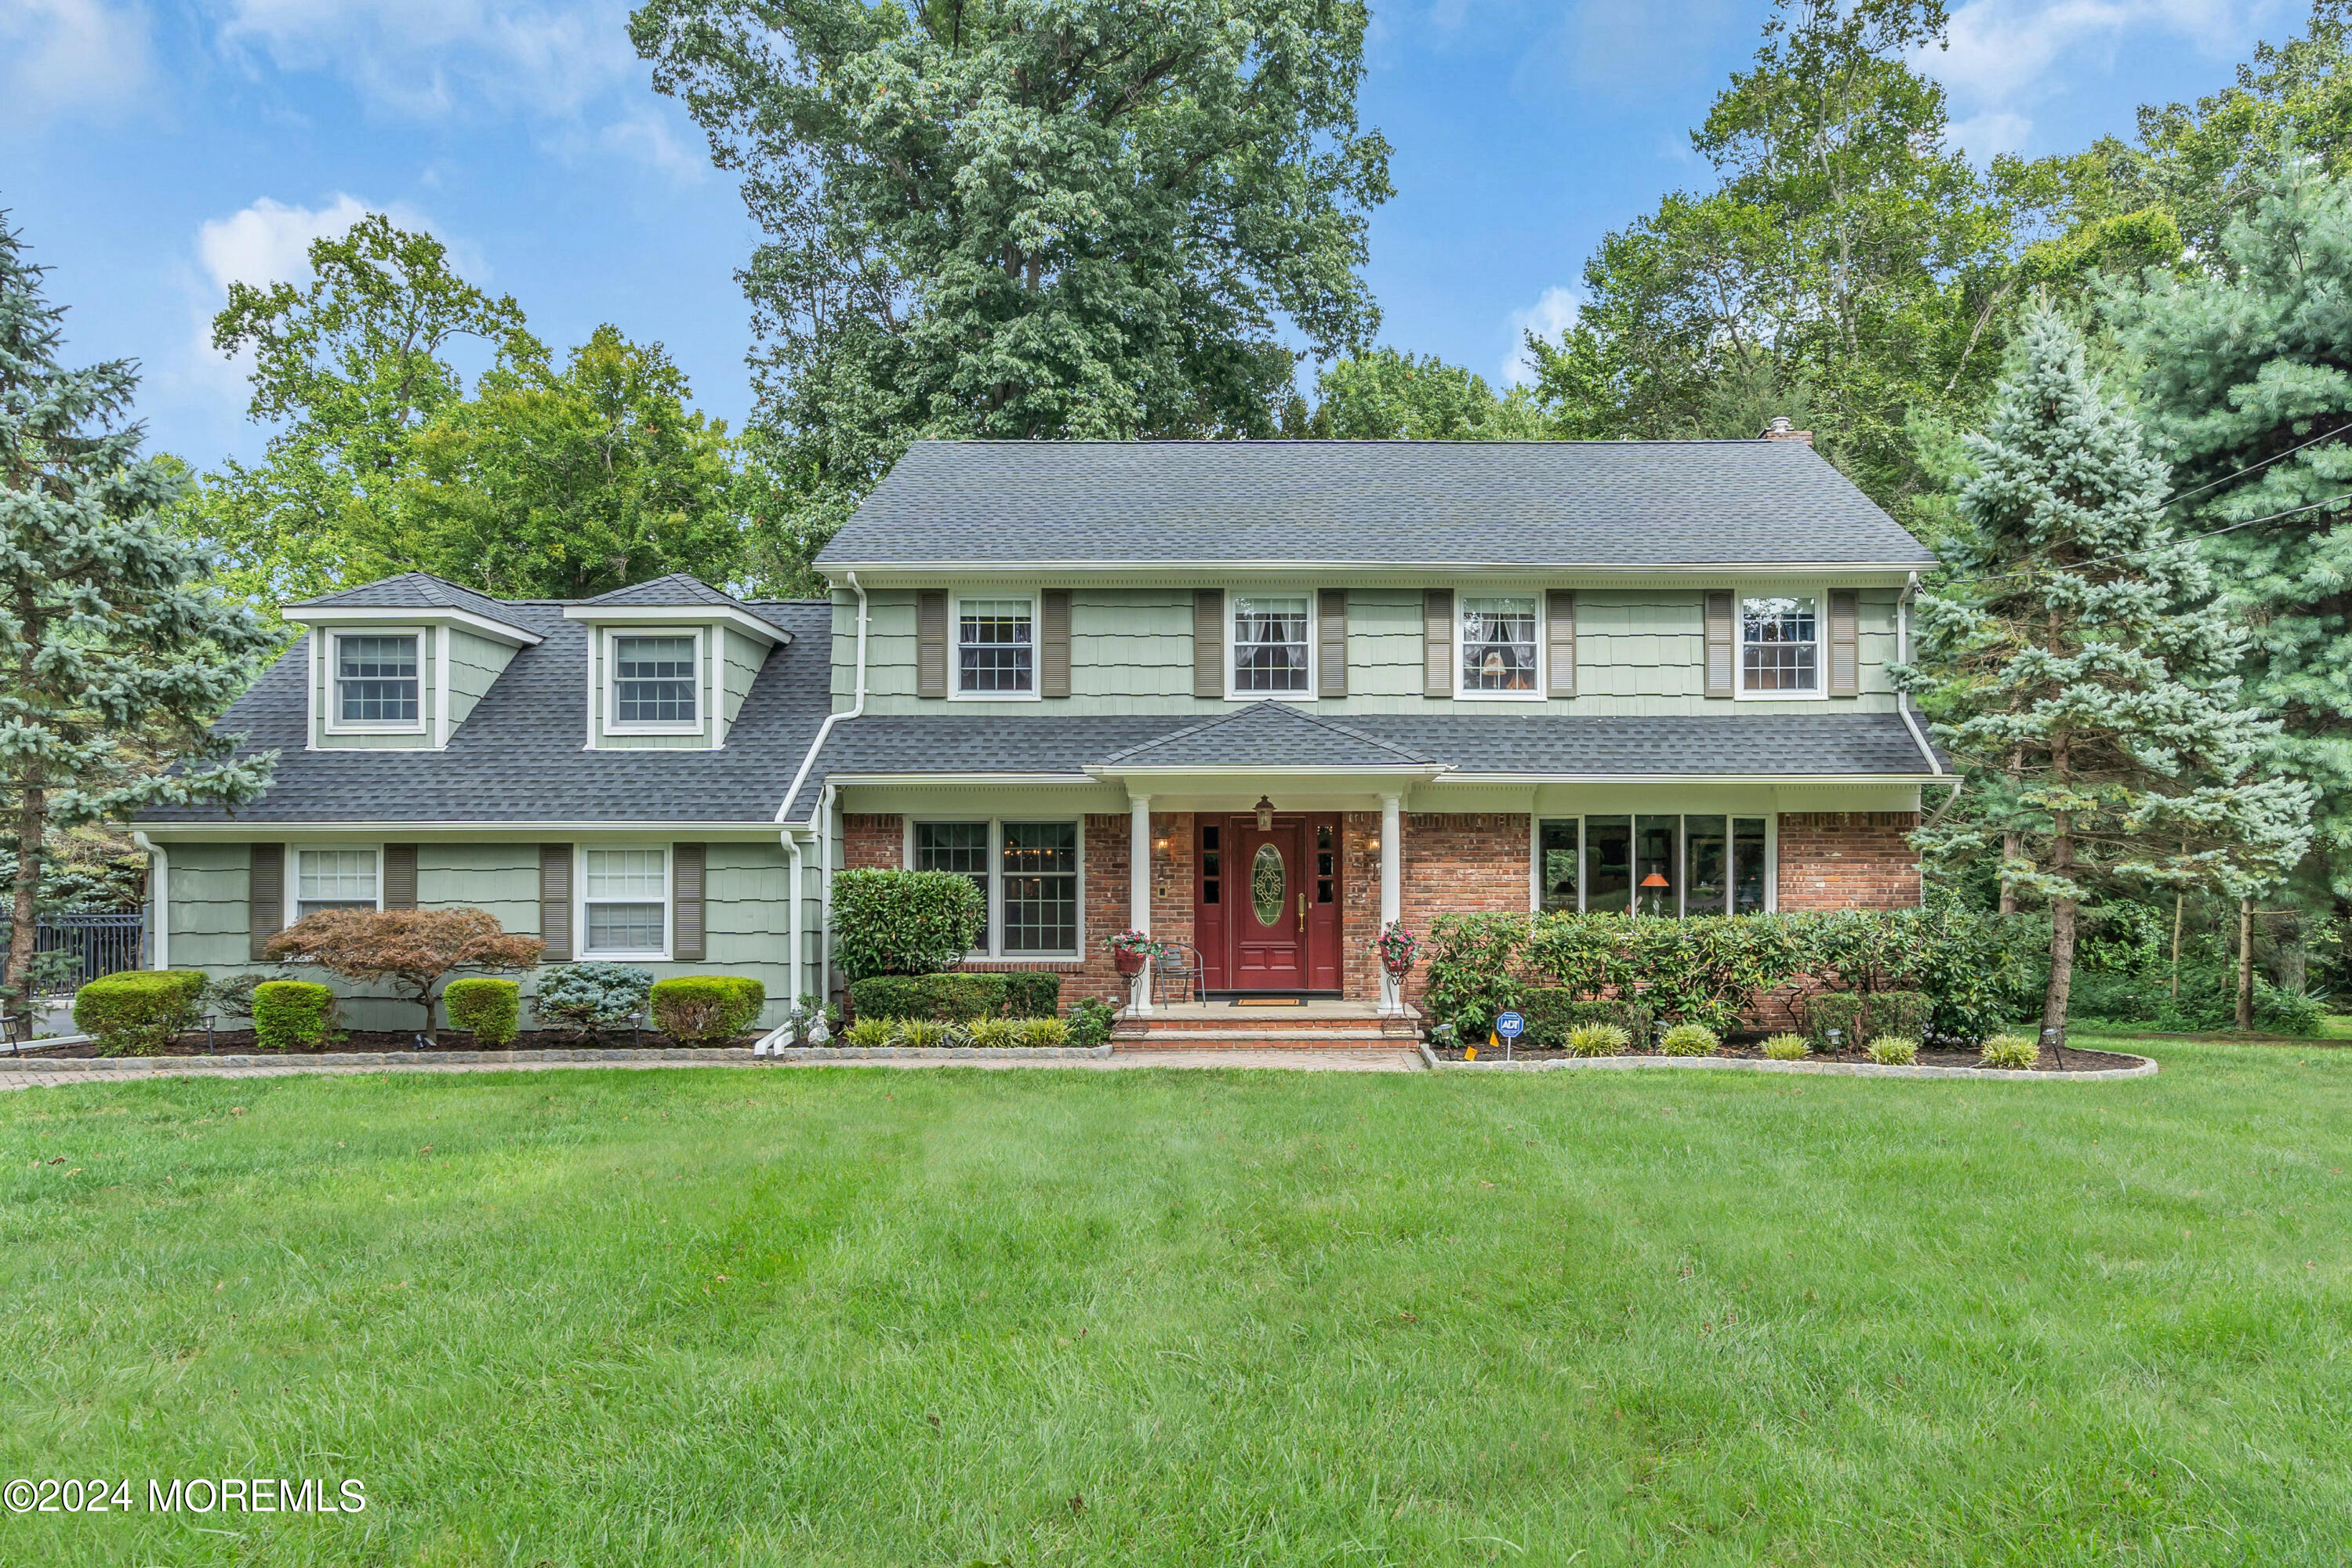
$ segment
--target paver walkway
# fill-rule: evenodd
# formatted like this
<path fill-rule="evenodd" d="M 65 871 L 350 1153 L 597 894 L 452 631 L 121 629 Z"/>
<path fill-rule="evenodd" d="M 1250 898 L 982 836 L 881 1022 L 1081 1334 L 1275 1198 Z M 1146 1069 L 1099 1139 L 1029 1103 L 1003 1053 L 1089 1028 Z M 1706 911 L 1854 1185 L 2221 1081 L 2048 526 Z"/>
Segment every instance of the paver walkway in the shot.
<path fill-rule="evenodd" d="M 0 1067 L 0 1090 L 76 1083 L 116 1083 L 172 1077 L 249 1079 L 304 1075 L 341 1076 L 368 1073 L 432 1074 L 582 1070 L 689 1070 L 719 1068 L 738 1070 L 798 1070 L 807 1066 L 913 1069 L 952 1067 L 994 1070 L 1064 1069 L 1095 1071 L 1145 1068 L 1265 1068 L 1330 1071 L 1424 1071 L 1419 1054 L 1412 1049 L 1118 1050 L 1107 1058 L 1031 1060 L 1010 1059 L 935 1060 L 873 1059 L 815 1064 L 794 1062 L 749 1064 L 689 1061 L 462 1062 L 339 1066 L 317 1059 L 258 1064 L 210 1064 L 195 1058 L 157 1058 L 151 1067 L 89 1068 L 69 1059 Z"/>

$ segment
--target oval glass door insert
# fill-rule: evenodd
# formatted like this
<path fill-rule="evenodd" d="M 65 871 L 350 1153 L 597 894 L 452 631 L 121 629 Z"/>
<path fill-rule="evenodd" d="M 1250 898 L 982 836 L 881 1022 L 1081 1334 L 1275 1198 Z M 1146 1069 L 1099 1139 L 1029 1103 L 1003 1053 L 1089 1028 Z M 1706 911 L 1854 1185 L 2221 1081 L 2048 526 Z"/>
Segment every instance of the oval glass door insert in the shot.
<path fill-rule="evenodd" d="M 1282 855 L 1273 843 L 1261 844 L 1252 860 L 1251 889 L 1254 910 L 1260 926 L 1274 927 L 1282 920 L 1285 907 L 1286 876 Z"/>

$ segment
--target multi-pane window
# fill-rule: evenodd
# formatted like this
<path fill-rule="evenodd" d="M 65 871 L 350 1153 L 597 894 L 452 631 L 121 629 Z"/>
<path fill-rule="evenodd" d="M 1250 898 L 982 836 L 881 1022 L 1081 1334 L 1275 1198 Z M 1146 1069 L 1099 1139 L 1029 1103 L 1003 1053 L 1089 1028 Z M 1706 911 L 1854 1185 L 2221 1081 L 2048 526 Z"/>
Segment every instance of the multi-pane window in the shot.
<path fill-rule="evenodd" d="M 657 957 L 667 951 L 667 850 L 660 848 L 591 848 L 583 853 L 584 952 L 597 955 Z"/>
<path fill-rule="evenodd" d="M 1027 598 L 965 599 L 959 604 L 959 692 L 974 695 L 1027 694 L 1034 690 L 1034 645 L 1032 604 Z"/>
<path fill-rule="evenodd" d="M 975 951 L 984 957 L 1075 957 L 1080 955 L 1079 829 L 1076 822 L 916 822 L 911 832 L 911 862 L 916 869 L 947 871 L 970 877 L 988 902 L 989 920 Z"/>
<path fill-rule="evenodd" d="M 1692 815 L 1598 816 L 1543 819 L 1537 824 L 1538 902 L 1541 910 L 1638 913 L 1665 916 L 1763 912 L 1768 906 L 1768 828 L 1765 817 Z"/>
<path fill-rule="evenodd" d="M 984 912 L 990 904 L 990 825 L 986 823 L 918 823 L 914 829 L 914 869 L 951 872 L 967 876 L 981 893 Z M 982 928 L 974 943 L 975 951 L 986 952 L 990 946 L 990 930 L 984 914 Z"/>
<path fill-rule="evenodd" d="M 1310 658 L 1308 599 L 1304 595 L 1236 595 L 1234 599 L 1233 654 L 1234 689 L 1237 693 L 1304 693 L 1310 690 Z"/>
<path fill-rule="evenodd" d="M 296 919 L 322 910 L 350 908 L 373 910 L 377 907 L 378 879 L 377 851 L 372 847 L 357 848 L 299 849 L 296 854 Z"/>
<path fill-rule="evenodd" d="M 1757 695 L 1775 693 L 1813 694 L 1819 691 L 1820 643 L 1816 601 L 1810 597 L 1780 595 L 1743 599 L 1741 605 L 1740 630 L 1740 689 L 1743 694 Z"/>
<path fill-rule="evenodd" d="M 617 636 L 613 639 L 614 724 L 618 725 L 692 727 L 698 723 L 697 692 L 698 684 L 696 637 L 689 636 Z"/>
<path fill-rule="evenodd" d="M 335 637 L 335 713 L 338 725 L 413 727 L 420 723 L 420 637 L 415 634 L 399 635 L 344 635 Z"/>
<path fill-rule="evenodd" d="M 1538 689 L 1538 607 L 1534 597 L 1501 596 L 1465 596 L 1462 599 L 1459 644 L 1461 655 L 1460 689 L 1465 694 L 1535 694 Z"/>

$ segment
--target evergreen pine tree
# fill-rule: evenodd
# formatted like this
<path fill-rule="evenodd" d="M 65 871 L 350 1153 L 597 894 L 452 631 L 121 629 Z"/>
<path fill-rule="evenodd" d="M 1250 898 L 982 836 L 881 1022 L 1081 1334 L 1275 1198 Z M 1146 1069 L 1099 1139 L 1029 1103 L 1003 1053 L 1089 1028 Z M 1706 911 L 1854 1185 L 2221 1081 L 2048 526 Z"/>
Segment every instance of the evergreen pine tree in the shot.
<path fill-rule="evenodd" d="M 2053 922 L 2042 1036 L 2063 1046 L 2081 901 L 2117 878 L 2166 886 L 2202 880 L 2240 893 L 2284 876 L 2308 847 L 2308 789 L 2264 770 L 2265 745 L 2278 727 L 2239 702 L 2237 668 L 2246 636 L 2213 601 L 2207 571 L 2193 545 L 2178 541 L 2164 518 L 2166 468 L 2144 449 L 2137 424 L 2088 374 L 2081 339 L 2046 302 L 2028 314 L 2020 366 L 2002 383 L 1990 426 L 1969 441 L 1980 470 L 1960 496 L 1964 525 L 1951 586 L 1919 600 L 1923 663 L 1905 677 L 1937 720 L 1937 732 L 1969 773 L 1979 807 L 1969 823 L 1919 835 L 1922 848 L 1939 856 L 1969 853 L 2002 840 L 2004 879 L 2047 902 Z"/>
<path fill-rule="evenodd" d="M 247 609 L 226 604 L 204 581 L 211 562 L 167 531 L 156 514 L 178 495 L 183 480 L 170 460 L 139 455 L 144 428 L 127 417 L 138 376 L 130 361 L 70 371 L 59 363 L 63 310 L 45 300 L 42 276 L 0 214 L 0 764 L 16 849 L 5 995 L 21 1004 L 32 989 L 39 889 L 52 829 L 122 817 L 149 802 L 247 802 L 267 787 L 275 752 L 238 760 L 230 739 L 208 734 L 205 724 L 239 691 L 272 640 Z M 166 773 L 159 764 L 176 757 L 184 765 Z"/>

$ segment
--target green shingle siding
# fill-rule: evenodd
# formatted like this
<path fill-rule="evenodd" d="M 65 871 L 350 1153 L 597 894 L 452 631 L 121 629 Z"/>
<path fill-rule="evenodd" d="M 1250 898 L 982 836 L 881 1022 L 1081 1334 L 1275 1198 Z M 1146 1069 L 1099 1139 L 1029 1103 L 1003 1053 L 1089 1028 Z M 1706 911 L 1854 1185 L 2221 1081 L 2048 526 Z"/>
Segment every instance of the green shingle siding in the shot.
<path fill-rule="evenodd" d="M 454 627 L 448 633 L 450 669 L 450 723 L 453 735 L 508 667 L 517 650 L 511 646 L 478 636 Z"/>

